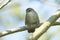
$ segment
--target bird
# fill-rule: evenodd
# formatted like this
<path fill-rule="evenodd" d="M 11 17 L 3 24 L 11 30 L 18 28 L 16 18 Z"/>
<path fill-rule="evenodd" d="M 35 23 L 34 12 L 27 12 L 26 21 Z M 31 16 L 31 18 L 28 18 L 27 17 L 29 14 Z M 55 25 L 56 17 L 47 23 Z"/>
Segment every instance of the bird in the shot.
<path fill-rule="evenodd" d="M 33 33 L 35 31 L 35 27 L 36 29 L 39 23 L 39 20 L 37 12 L 32 8 L 27 8 L 26 11 L 25 23 L 25 25 L 29 26 L 28 27 L 28 31 L 29 33 Z"/>

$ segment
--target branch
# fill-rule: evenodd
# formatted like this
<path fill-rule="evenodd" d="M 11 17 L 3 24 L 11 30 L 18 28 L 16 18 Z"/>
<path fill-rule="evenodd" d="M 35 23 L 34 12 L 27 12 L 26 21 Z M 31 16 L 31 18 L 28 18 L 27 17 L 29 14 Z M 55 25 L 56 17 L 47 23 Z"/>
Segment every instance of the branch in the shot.
<path fill-rule="evenodd" d="M 0 7 L 1 10 L 4 6 L 6 6 L 10 1 L 11 3 L 11 0 L 7 0 L 9 1 L 7 2 Z"/>
<path fill-rule="evenodd" d="M 38 28 L 37 28 L 33 34 L 34 35 L 30 37 L 30 40 L 34 39 L 32 40 L 38 40 L 38 38 L 42 35 L 48 30 L 50 26 L 54 24 L 56 20 L 60 17 L 60 11 L 58 11 L 53 15 L 44 23 Z"/>
<path fill-rule="evenodd" d="M 23 26 L 21 27 L 12 29 L 3 31 L 4 32 L 0 32 L 0 37 L 1 37 L 11 34 L 18 32 L 24 31 L 29 29 L 27 27 L 29 26 Z M 56 22 L 51 26 L 60 25 L 60 22 Z M 39 26 L 43 24 L 44 23 L 40 23 Z"/>
<path fill-rule="evenodd" d="M 3 31 L 4 32 L 0 32 L 0 37 L 1 37 L 11 34 L 18 32 L 27 30 L 27 27 L 26 29 L 27 26 L 23 26 L 21 27 L 12 29 Z"/>

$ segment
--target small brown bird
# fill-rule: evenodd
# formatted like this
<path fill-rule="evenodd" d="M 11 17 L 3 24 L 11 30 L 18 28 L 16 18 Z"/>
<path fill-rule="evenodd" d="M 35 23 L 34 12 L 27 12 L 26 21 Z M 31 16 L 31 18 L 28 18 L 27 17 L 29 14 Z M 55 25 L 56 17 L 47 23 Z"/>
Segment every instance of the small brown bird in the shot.
<path fill-rule="evenodd" d="M 37 13 L 35 12 L 36 11 L 31 8 L 27 8 L 26 11 L 26 13 L 25 24 L 26 25 L 28 26 L 28 32 L 31 33 L 35 31 L 35 28 L 38 28 L 37 27 L 39 23 L 39 19 Z M 34 28 L 32 27 L 36 27 Z"/>

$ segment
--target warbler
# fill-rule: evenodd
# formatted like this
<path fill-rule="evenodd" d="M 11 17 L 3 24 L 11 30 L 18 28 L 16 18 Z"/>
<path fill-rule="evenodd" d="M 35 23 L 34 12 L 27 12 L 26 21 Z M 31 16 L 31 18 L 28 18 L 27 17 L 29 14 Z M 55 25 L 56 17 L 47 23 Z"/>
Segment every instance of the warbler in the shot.
<path fill-rule="evenodd" d="M 35 27 L 36 29 L 39 23 L 39 20 L 38 15 L 35 10 L 31 8 L 27 8 L 26 11 L 25 23 L 25 25 L 29 26 L 28 27 L 28 31 L 29 33 L 33 33 L 35 31 Z"/>

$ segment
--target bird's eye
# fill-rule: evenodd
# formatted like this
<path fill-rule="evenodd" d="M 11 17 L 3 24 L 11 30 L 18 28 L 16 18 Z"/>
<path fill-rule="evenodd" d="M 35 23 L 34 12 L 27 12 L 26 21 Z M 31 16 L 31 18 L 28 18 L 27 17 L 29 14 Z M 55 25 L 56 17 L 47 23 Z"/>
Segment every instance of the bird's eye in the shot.
<path fill-rule="evenodd" d="M 33 9 L 29 8 L 25 11 L 29 12 L 32 11 L 32 10 Z"/>
<path fill-rule="evenodd" d="M 29 10 L 31 9 L 27 10 L 29 12 L 32 10 Z"/>

